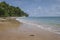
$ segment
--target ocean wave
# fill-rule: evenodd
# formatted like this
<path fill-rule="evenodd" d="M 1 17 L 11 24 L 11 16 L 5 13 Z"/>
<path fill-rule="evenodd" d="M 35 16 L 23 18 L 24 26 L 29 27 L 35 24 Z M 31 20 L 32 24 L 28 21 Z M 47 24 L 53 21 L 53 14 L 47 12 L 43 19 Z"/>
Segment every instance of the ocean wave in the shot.
<path fill-rule="evenodd" d="M 51 32 L 53 32 L 57 34 L 60 34 L 60 31 L 58 30 L 56 30 L 51 27 L 46 27 L 43 25 L 38 24 L 30 21 L 28 21 L 21 19 L 17 18 L 16 20 L 18 20 L 18 21 L 26 24 L 33 25 L 42 29 L 47 30 Z"/>

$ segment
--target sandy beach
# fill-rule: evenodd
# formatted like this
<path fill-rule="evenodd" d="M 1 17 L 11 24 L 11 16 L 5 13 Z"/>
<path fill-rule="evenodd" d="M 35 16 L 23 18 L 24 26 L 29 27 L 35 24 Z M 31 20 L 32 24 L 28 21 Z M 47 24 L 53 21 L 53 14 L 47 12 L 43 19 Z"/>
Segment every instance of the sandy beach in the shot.
<path fill-rule="evenodd" d="M 22 23 L 19 22 L 14 19 L 8 19 L 1 21 L 0 19 L 0 40 L 60 40 L 60 34 L 56 34 L 45 30 L 40 29 L 40 28 L 35 26 Z"/>

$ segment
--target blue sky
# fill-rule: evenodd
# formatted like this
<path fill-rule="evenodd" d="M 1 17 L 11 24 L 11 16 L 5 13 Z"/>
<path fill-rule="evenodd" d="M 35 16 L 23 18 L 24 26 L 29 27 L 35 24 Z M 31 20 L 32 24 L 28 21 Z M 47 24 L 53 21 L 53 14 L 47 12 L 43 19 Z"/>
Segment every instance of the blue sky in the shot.
<path fill-rule="evenodd" d="M 5 1 L 11 5 L 20 7 L 22 10 L 29 14 L 29 16 L 35 17 L 48 16 L 60 16 L 60 0 L 0 0 L 1 1 Z"/>

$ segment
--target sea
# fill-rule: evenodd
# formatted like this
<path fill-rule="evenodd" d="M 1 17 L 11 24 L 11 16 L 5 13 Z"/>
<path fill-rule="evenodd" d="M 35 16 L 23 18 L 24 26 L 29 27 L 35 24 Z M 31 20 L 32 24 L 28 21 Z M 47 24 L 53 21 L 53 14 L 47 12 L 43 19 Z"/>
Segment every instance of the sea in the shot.
<path fill-rule="evenodd" d="M 60 34 L 60 17 L 19 17 L 15 19 L 18 20 L 20 22 L 25 23 L 31 25 L 35 25 L 35 26 L 48 31 L 53 32 L 57 34 Z"/>

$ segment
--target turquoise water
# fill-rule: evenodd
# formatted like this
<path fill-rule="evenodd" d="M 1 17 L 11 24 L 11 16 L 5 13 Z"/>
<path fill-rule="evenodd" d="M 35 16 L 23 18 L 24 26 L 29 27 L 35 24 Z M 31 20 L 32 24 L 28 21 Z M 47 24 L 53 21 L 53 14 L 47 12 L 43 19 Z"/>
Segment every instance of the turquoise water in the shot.
<path fill-rule="evenodd" d="M 16 18 L 19 19 L 20 22 L 23 22 L 29 24 L 35 24 L 37 26 L 41 25 L 40 26 L 40 28 L 50 31 L 60 34 L 60 17 L 29 17 L 25 18 Z"/>

